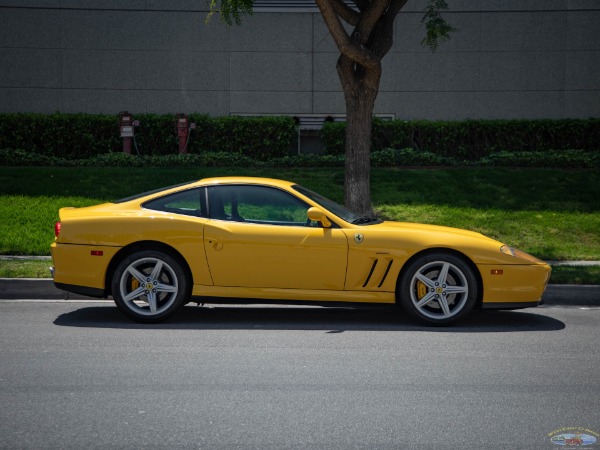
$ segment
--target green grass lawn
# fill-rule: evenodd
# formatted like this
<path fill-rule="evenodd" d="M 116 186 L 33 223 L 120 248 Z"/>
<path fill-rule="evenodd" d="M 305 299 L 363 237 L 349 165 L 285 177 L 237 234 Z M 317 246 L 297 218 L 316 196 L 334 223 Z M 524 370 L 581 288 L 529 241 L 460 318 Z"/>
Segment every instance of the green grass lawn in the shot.
<path fill-rule="evenodd" d="M 385 219 L 446 225 L 478 231 L 547 260 L 600 260 L 600 170 L 518 169 L 494 168 L 450 168 L 416 169 L 375 168 L 372 172 L 372 199 L 376 210 Z M 58 209 L 64 206 L 84 206 L 112 200 L 159 187 L 210 176 L 235 175 L 268 176 L 292 180 L 343 203 L 343 170 L 339 168 L 308 168 L 286 169 L 252 168 L 35 168 L 3 167 L 0 176 L 0 254 L 35 255 L 49 255 L 49 244 L 53 241 L 53 226 L 58 217 Z"/>

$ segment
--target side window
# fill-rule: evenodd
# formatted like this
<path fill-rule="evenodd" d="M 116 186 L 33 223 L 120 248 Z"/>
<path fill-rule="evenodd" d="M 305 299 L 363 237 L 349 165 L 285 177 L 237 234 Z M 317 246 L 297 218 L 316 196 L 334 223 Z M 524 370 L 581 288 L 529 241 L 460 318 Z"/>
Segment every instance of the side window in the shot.
<path fill-rule="evenodd" d="M 211 218 L 222 220 L 227 220 L 252 223 L 289 226 L 312 226 L 307 219 L 307 210 L 309 206 L 290 194 L 275 188 L 260 186 L 240 185 L 236 186 L 219 186 L 209 187 L 209 213 Z"/>
<path fill-rule="evenodd" d="M 191 216 L 206 217 L 203 206 L 203 198 L 204 188 L 200 188 L 198 189 L 193 189 L 180 192 L 146 202 L 142 207 L 149 209 Z"/>

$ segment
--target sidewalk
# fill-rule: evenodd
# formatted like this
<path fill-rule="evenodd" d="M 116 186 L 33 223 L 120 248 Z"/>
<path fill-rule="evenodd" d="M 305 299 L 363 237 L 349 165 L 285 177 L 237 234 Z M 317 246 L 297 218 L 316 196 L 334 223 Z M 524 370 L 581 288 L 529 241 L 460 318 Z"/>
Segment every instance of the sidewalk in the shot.
<path fill-rule="evenodd" d="M 56 288 L 51 279 L 32 279 L 20 278 L 14 279 L 0 278 L 0 299 L 24 299 L 73 300 L 77 299 L 98 300 L 93 298 L 65 292 Z M 545 305 L 577 306 L 600 306 L 600 285 L 554 285 L 550 284 L 543 296 L 543 301 Z"/>

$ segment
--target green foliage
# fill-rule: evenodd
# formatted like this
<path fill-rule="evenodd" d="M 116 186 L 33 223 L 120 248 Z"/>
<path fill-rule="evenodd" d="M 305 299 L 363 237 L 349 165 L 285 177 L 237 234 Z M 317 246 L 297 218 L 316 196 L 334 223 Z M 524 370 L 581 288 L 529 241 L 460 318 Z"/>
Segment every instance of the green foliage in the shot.
<path fill-rule="evenodd" d="M 326 153 L 330 155 L 343 155 L 345 152 L 345 142 L 346 122 L 329 122 L 325 121 L 321 133 L 321 138 Z"/>
<path fill-rule="evenodd" d="M 344 167 L 345 155 L 323 155 L 307 154 L 274 158 L 266 162 L 254 159 L 239 153 L 225 152 L 206 152 L 199 154 L 177 154 L 144 156 L 130 155 L 120 152 L 102 154 L 90 158 L 75 160 L 31 153 L 23 150 L 0 149 L 0 166 L 88 167 L 278 167 L 282 168 L 319 167 Z M 476 161 L 459 159 L 440 155 L 432 152 L 415 150 L 411 148 L 399 149 L 388 148 L 371 153 L 371 165 L 376 167 L 472 166 L 527 167 L 600 168 L 600 152 L 595 152 L 580 150 L 570 150 L 539 152 L 508 152 L 504 151 L 491 154 Z"/>
<path fill-rule="evenodd" d="M 116 153 L 122 151 L 122 142 L 119 133 L 117 116 L 80 114 L 0 114 L 0 148 L 25 149 L 30 152 L 57 158 L 76 159 L 83 159 L 102 154 Z M 197 124 L 196 129 L 191 131 L 188 147 L 189 153 L 218 152 L 238 153 L 262 161 L 287 155 L 298 137 L 292 117 L 231 117 L 211 118 L 205 115 L 192 114 L 189 119 Z M 137 151 L 146 156 L 174 154 L 178 153 L 178 140 L 175 128 L 175 117 L 170 115 L 139 114 L 134 117 L 141 122 L 136 131 L 133 153 Z"/>
<path fill-rule="evenodd" d="M 593 151 L 600 149 L 600 119 L 526 120 L 489 120 L 443 121 L 404 121 L 400 120 L 388 121 L 373 119 L 373 134 L 372 151 L 378 151 L 387 148 L 411 148 L 461 160 L 474 161 L 500 151 L 521 152 L 539 152 L 551 150 L 562 150 L 577 149 Z M 343 154 L 345 142 L 345 122 L 325 123 L 322 132 L 322 137 L 327 154 Z"/>
<path fill-rule="evenodd" d="M 26 149 L 32 152 L 52 156 L 70 158 L 83 158 L 112 151 L 117 151 L 121 141 L 118 136 L 118 116 L 79 114 L 41 114 L 29 113 L 25 114 L 3 113 L 0 117 L 0 148 L 19 148 Z"/>
<path fill-rule="evenodd" d="M 422 40 L 421 44 L 428 47 L 432 52 L 436 51 L 440 41 L 446 41 L 450 39 L 450 33 L 458 31 L 458 29 L 452 26 L 445 21 L 441 15 L 441 11 L 449 9 L 445 0 L 429 0 L 425 9 L 425 13 L 421 20 L 421 24 L 425 24 L 426 30 L 426 37 Z"/>
<path fill-rule="evenodd" d="M 253 14 L 253 0 L 211 0 L 210 5 L 210 11 L 206 19 L 207 23 L 213 15 L 218 13 L 222 22 L 231 27 L 234 21 L 237 26 L 241 24 L 242 16 L 246 14 L 251 15 Z"/>
<path fill-rule="evenodd" d="M 400 166 L 448 166 L 457 165 L 457 161 L 451 158 L 438 155 L 431 152 L 421 151 L 417 151 L 410 148 L 404 149 L 386 149 L 371 153 L 371 162 L 373 166 L 387 167 Z"/>
<path fill-rule="evenodd" d="M 343 167 L 345 159 L 343 155 L 325 155 L 306 154 L 302 155 L 297 155 L 274 159 L 269 162 L 269 166 L 278 167 Z"/>
<path fill-rule="evenodd" d="M 189 119 L 198 125 L 192 132 L 188 144 L 189 155 L 179 155 L 174 115 L 136 115 L 141 124 L 136 133 L 136 143 L 142 157 L 123 155 L 116 116 L 50 114 L 0 114 L 0 166 L 28 166 L 81 167 L 85 166 L 142 167 L 146 165 L 162 167 L 190 165 L 212 167 L 245 166 L 257 167 L 266 163 L 275 167 L 343 167 L 346 123 L 342 122 L 325 122 L 321 135 L 326 152 L 326 156 L 306 155 L 292 155 L 298 133 L 291 117 L 230 117 L 212 118 L 206 115 L 192 114 Z M 532 167 L 598 167 L 600 155 L 600 119 L 531 120 L 402 121 L 373 120 L 372 162 L 373 166 L 409 166 L 472 165 Z"/>
<path fill-rule="evenodd" d="M 552 167 L 575 168 L 589 168 L 600 167 L 600 151 L 595 152 L 580 150 L 564 150 L 560 151 L 554 150 L 550 150 L 545 152 L 511 152 L 503 151 L 491 154 L 483 158 L 478 162 L 482 165 L 513 167 Z"/>
<path fill-rule="evenodd" d="M 197 123 L 198 129 L 193 131 L 194 135 L 190 139 L 189 149 L 190 153 L 213 152 L 226 152 L 239 153 L 251 158 L 263 161 L 278 157 L 287 156 L 297 139 L 296 125 L 291 117 L 240 117 L 234 116 L 230 117 L 210 118 L 206 116 L 191 115 L 190 119 Z"/>
<path fill-rule="evenodd" d="M 565 266 L 562 265 L 558 266 L 553 266 L 551 276 L 550 283 L 555 284 L 575 284 L 596 285 L 600 285 L 600 266 Z"/>

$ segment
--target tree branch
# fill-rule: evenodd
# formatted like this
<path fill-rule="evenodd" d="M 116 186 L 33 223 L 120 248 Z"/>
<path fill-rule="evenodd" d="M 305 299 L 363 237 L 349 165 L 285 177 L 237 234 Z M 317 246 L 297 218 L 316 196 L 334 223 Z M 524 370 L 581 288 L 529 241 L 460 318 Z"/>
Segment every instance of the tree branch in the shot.
<path fill-rule="evenodd" d="M 371 40 L 366 44 L 378 57 L 383 58 L 389 51 L 393 45 L 393 29 L 395 20 L 397 15 L 407 2 L 407 0 L 391 0 L 390 4 L 388 8 L 376 25 L 371 35 Z"/>
<path fill-rule="evenodd" d="M 367 68 L 375 68 L 380 66 L 380 59 L 368 49 L 359 43 L 353 41 L 344 28 L 339 18 L 332 7 L 330 0 L 315 0 L 318 6 L 325 22 L 340 52 L 357 63 Z"/>
<path fill-rule="evenodd" d="M 335 13 L 343 20 L 352 26 L 356 26 L 358 23 L 360 18 L 360 14 L 356 11 L 348 6 L 343 0 L 331 0 L 332 7 Z"/>
<path fill-rule="evenodd" d="M 370 1 L 368 0 L 353 0 L 353 2 L 355 5 L 361 12 L 365 10 L 369 7 Z"/>
<path fill-rule="evenodd" d="M 388 8 L 390 0 L 372 0 L 370 5 L 361 15 L 361 19 L 353 33 L 353 39 L 363 45 L 367 43 L 374 27 Z"/>

